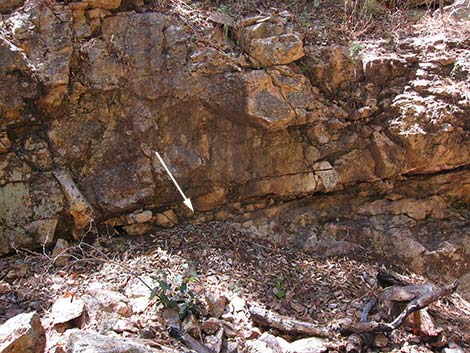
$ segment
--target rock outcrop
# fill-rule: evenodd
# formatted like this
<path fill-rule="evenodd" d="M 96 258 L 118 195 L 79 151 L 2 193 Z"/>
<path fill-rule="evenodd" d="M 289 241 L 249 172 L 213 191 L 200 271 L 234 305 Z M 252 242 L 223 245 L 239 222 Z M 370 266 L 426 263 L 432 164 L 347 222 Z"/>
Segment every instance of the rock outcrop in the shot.
<path fill-rule="evenodd" d="M 58 237 L 81 237 L 95 225 L 106 224 L 135 235 L 147 232 L 155 225 L 170 227 L 185 219 L 208 220 L 225 218 L 249 205 L 252 210 L 303 196 L 347 190 L 362 183 L 382 185 L 401 179 L 443 174 L 456 189 L 468 187 L 470 157 L 469 112 L 467 63 L 468 40 L 457 43 L 443 37 L 426 38 L 427 47 L 412 39 L 397 43 L 397 54 L 389 53 L 382 47 L 369 44 L 361 58 L 354 49 L 342 47 L 305 47 L 286 14 L 244 19 L 235 26 L 237 46 L 224 52 L 218 45 L 208 46 L 193 38 L 184 25 L 154 11 L 127 12 L 127 5 L 115 0 L 66 2 L 42 1 L 11 5 L 0 20 L 0 210 L 0 254 L 7 254 L 15 248 L 51 245 Z M 436 217 L 438 210 L 463 202 L 468 205 L 468 195 L 458 193 L 444 205 L 439 198 L 413 201 L 407 198 L 383 199 L 378 199 L 356 207 L 354 213 L 366 217 L 407 215 L 417 222 Z M 162 154 L 187 195 L 193 200 L 197 216 L 191 217 L 153 152 Z M 445 54 L 457 45 L 461 49 L 452 56 Z M 449 92 L 448 80 L 455 83 Z"/>

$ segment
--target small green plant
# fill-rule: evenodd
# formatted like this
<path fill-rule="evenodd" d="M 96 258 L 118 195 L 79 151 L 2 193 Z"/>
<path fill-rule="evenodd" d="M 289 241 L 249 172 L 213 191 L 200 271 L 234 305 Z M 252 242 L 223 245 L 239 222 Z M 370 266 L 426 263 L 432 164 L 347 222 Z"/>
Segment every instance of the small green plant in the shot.
<path fill-rule="evenodd" d="M 192 314 L 199 316 L 201 312 L 199 305 L 197 304 L 195 295 L 189 287 L 189 283 L 196 281 L 196 274 L 190 274 L 190 276 L 178 276 L 172 281 L 169 280 L 168 275 L 165 271 L 160 271 L 160 275 L 157 281 L 158 285 L 152 289 L 150 297 L 152 299 L 156 298 L 159 303 L 166 309 L 173 309 L 178 308 L 180 319 L 183 319 L 187 314 Z"/>
<path fill-rule="evenodd" d="M 309 70 L 308 71 L 308 66 L 304 63 L 300 63 L 299 69 L 300 67 L 300 72 L 304 75 L 306 75 L 307 74 Z"/>
<path fill-rule="evenodd" d="M 228 6 L 223 4 L 219 6 L 217 10 L 220 13 L 227 15 L 229 14 Z"/>
<path fill-rule="evenodd" d="M 355 42 L 349 49 L 350 56 L 355 57 L 353 56 L 358 56 L 360 52 L 364 49 L 364 45 L 361 43 L 359 43 Z"/>
<path fill-rule="evenodd" d="M 355 64 L 358 61 L 360 52 L 364 49 L 364 45 L 361 43 L 359 43 L 355 42 L 349 49 L 349 53 L 352 60 Z"/>
<path fill-rule="evenodd" d="M 285 291 L 283 281 L 283 277 L 282 277 L 279 276 L 275 278 L 274 283 L 274 291 L 273 289 L 274 294 L 279 298 L 277 299 L 284 299 L 286 294 Z"/>

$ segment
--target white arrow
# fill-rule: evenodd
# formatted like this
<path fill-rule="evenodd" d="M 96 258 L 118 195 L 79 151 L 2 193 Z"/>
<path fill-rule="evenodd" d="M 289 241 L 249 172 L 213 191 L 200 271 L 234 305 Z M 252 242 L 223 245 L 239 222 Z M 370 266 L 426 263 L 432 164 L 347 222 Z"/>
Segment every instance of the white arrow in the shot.
<path fill-rule="evenodd" d="M 174 178 L 172 174 L 166 165 L 164 161 L 160 155 L 156 150 L 155 153 L 161 163 L 173 182 L 178 190 L 182 196 L 184 200 L 184 203 L 193 213 L 194 211 L 190 198 L 187 198 L 184 194 L 182 190 Z"/>

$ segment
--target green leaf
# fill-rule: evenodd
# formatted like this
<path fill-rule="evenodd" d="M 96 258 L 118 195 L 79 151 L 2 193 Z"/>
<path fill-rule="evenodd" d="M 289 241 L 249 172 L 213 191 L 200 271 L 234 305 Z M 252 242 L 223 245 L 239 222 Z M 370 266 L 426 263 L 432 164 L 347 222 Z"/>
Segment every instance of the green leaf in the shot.
<path fill-rule="evenodd" d="M 179 316 L 180 320 L 184 319 L 185 315 L 186 316 L 188 309 L 188 307 L 186 303 L 184 303 L 180 306 L 179 311 Z"/>
<path fill-rule="evenodd" d="M 159 284 L 162 290 L 167 291 L 169 291 L 171 288 L 170 284 L 169 284 L 166 282 L 162 280 L 159 280 Z"/>
<path fill-rule="evenodd" d="M 180 288 L 180 293 L 185 294 L 183 293 L 187 292 L 188 289 L 187 284 L 188 283 L 185 282 L 181 283 Z"/>

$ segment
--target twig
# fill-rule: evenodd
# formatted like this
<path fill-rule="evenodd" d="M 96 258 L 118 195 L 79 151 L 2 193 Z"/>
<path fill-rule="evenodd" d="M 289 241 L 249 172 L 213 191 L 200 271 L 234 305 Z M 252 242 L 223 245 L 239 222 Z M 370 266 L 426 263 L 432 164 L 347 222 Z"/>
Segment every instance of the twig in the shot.
<path fill-rule="evenodd" d="M 106 259 L 106 261 L 116 265 L 122 268 L 129 274 L 133 276 L 138 280 L 146 287 L 151 291 L 154 289 L 148 284 L 138 275 L 134 273 L 132 269 L 120 262 L 116 261 L 112 259 L 106 254 L 104 252 L 89 244 L 81 241 L 79 245 L 77 247 L 84 252 L 86 251 L 80 247 L 83 245 L 85 245 L 97 252 Z M 97 260 L 103 261 L 105 260 L 98 259 Z"/>

